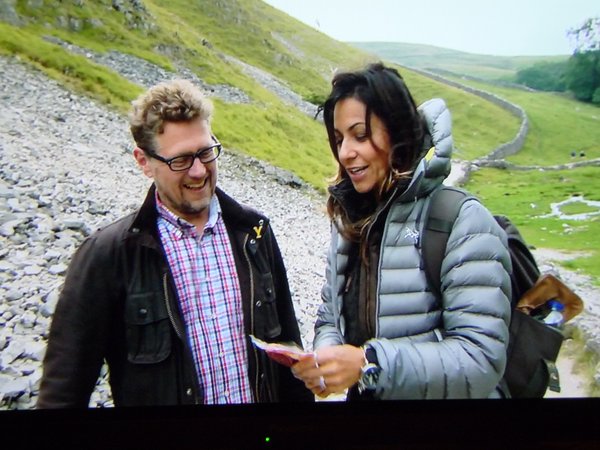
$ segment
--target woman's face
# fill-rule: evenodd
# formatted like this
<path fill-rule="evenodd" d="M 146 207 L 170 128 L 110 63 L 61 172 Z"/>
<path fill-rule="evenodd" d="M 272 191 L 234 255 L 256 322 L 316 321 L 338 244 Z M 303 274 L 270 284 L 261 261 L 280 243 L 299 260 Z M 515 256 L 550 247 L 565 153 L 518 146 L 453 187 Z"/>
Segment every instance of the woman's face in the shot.
<path fill-rule="evenodd" d="M 339 162 L 348 175 L 356 191 L 360 193 L 366 193 L 381 186 L 387 176 L 390 169 L 389 159 L 390 147 L 389 135 L 383 123 L 376 115 L 372 114 L 370 123 L 371 137 L 367 136 L 366 111 L 365 103 L 353 98 L 346 98 L 336 103 L 334 111 L 334 128 Z"/>

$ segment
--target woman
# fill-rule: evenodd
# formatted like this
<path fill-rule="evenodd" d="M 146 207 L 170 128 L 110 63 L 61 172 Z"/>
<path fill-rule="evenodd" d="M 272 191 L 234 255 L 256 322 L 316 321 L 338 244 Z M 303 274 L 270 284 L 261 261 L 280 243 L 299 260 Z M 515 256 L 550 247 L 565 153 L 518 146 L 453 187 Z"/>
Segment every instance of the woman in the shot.
<path fill-rule="evenodd" d="M 374 63 L 361 71 L 337 74 L 333 80 L 331 93 L 324 105 L 324 119 L 331 149 L 338 163 L 338 175 L 329 190 L 328 211 L 333 223 L 325 286 L 315 328 L 314 355 L 301 359 L 292 370 L 315 395 L 324 396 L 349 389 L 349 399 L 375 398 L 380 399 L 483 398 L 500 396 L 496 389 L 505 368 L 510 310 L 510 262 L 505 235 L 486 208 L 473 199 L 464 203 L 450 235 L 441 273 L 442 299 L 438 300 L 428 285 L 421 260 L 420 243 L 424 213 L 433 191 L 439 188 L 449 172 L 452 147 L 449 113 L 442 99 L 429 100 L 419 110 L 397 70 Z"/>

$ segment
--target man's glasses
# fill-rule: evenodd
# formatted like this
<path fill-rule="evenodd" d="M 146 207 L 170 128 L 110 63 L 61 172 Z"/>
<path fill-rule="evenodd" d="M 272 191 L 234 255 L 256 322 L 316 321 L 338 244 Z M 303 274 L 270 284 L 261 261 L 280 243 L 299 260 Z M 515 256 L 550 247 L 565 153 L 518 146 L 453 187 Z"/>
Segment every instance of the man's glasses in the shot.
<path fill-rule="evenodd" d="M 208 147 L 200 149 L 192 154 L 178 156 L 167 159 L 151 151 L 145 151 L 149 156 L 162 162 L 168 165 L 172 171 L 184 171 L 190 169 L 193 165 L 196 158 L 198 158 L 203 164 L 207 164 L 217 159 L 221 153 L 222 149 L 222 145 L 219 142 Z"/>

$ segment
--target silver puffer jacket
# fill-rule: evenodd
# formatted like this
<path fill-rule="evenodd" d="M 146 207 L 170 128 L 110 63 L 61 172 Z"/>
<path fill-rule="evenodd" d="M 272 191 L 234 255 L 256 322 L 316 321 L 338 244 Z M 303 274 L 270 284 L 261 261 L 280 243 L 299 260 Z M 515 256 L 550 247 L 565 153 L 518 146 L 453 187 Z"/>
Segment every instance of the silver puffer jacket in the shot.
<path fill-rule="evenodd" d="M 386 216 L 382 235 L 377 269 L 374 274 L 376 290 L 370 297 L 375 306 L 373 335 L 368 343 L 375 349 L 381 372 L 375 394 L 378 399 L 417 399 L 484 398 L 497 396 L 496 388 L 505 369 L 511 294 L 510 276 L 511 266 L 505 234 L 485 207 L 475 200 L 464 202 L 449 238 L 441 269 L 442 300 L 441 305 L 429 288 L 424 271 L 420 267 L 419 237 L 422 233 L 423 217 L 433 191 L 440 186 L 449 173 L 452 145 L 450 113 L 442 99 L 432 99 L 418 108 L 426 120 L 435 150 L 427 153 L 418 164 L 411 182 L 403 193 L 392 197 L 391 205 L 381 209 Z M 333 228 L 321 305 L 315 329 L 314 348 L 344 343 L 345 322 L 341 312 L 350 244 Z"/>

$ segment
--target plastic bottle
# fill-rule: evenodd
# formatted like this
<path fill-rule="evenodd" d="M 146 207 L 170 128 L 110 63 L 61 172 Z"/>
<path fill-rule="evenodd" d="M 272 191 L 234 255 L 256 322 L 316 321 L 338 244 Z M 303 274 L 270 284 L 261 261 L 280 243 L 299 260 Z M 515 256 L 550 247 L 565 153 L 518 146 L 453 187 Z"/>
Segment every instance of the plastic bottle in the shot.
<path fill-rule="evenodd" d="M 548 305 L 551 309 L 547 316 L 543 320 L 543 322 L 548 325 L 558 328 L 562 327 L 564 320 L 563 311 L 565 306 L 557 300 L 549 300 Z"/>

